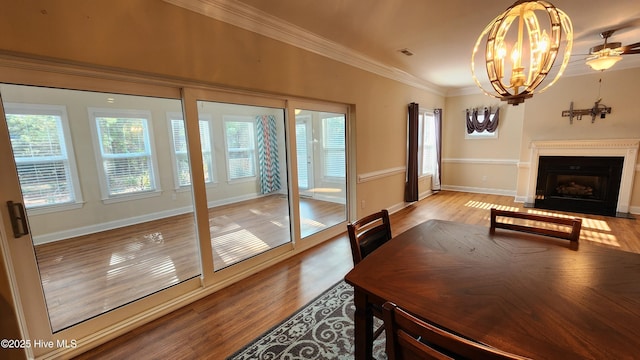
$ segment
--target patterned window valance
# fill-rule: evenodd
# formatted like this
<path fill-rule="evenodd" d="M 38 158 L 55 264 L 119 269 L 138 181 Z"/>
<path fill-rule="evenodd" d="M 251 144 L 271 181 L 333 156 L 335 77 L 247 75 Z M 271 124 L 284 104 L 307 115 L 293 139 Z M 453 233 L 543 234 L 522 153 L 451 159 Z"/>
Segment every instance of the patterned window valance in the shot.
<path fill-rule="evenodd" d="M 476 108 L 466 110 L 466 121 L 467 133 L 471 134 L 474 132 L 482 132 L 486 131 L 490 133 L 495 132 L 498 127 L 499 119 L 499 107 L 492 113 L 491 107 L 484 107 L 482 111 Z"/>

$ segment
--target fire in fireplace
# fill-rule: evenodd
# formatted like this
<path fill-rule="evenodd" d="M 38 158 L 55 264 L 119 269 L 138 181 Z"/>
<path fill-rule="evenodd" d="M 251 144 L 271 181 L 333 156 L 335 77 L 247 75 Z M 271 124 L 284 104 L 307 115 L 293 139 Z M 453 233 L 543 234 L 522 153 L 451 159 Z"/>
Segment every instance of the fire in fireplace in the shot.
<path fill-rule="evenodd" d="M 574 156 L 541 156 L 539 160 L 535 202 L 535 207 L 540 208 L 574 212 L 615 216 L 621 180 L 624 157 Z"/>

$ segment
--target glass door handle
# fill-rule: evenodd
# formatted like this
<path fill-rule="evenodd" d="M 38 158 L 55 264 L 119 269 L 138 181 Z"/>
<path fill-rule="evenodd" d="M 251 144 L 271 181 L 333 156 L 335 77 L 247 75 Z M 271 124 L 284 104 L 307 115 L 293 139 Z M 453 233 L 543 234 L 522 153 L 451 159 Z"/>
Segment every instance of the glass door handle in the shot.
<path fill-rule="evenodd" d="M 12 201 L 7 201 L 7 204 L 11 221 L 14 237 L 18 238 L 29 233 L 27 221 L 26 214 L 24 207 L 22 203 L 15 203 Z"/>

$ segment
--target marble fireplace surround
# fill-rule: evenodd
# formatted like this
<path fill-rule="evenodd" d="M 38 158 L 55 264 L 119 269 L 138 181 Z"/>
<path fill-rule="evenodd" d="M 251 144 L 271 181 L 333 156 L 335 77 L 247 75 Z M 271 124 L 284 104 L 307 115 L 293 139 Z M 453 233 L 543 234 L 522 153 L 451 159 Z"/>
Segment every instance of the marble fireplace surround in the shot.
<path fill-rule="evenodd" d="M 601 140 L 564 140 L 542 141 L 532 141 L 531 144 L 529 176 L 525 203 L 533 205 L 535 201 L 535 197 L 539 160 L 539 156 L 615 156 L 624 157 L 622 176 L 617 204 L 617 212 L 623 214 L 629 213 L 631 198 L 640 139 L 603 139 Z"/>

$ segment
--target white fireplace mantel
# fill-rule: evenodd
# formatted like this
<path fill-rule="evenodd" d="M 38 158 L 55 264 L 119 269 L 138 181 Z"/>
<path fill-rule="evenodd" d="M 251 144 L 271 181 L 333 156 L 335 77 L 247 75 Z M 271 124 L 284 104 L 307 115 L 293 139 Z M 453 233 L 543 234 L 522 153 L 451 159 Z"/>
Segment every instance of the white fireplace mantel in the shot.
<path fill-rule="evenodd" d="M 617 205 L 617 213 L 628 213 L 630 207 L 632 187 L 633 187 L 637 155 L 640 143 L 640 139 L 605 139 L 603 140 L 564 140 L 542 141 L 532 141 L 531 146 L 530 159 L 529 178 L 526 197 L 526 202 L 530 204 L 534 204 L 539 161 L 539 156 L 619 156 L 624 158 L 621 182 Z"/>

